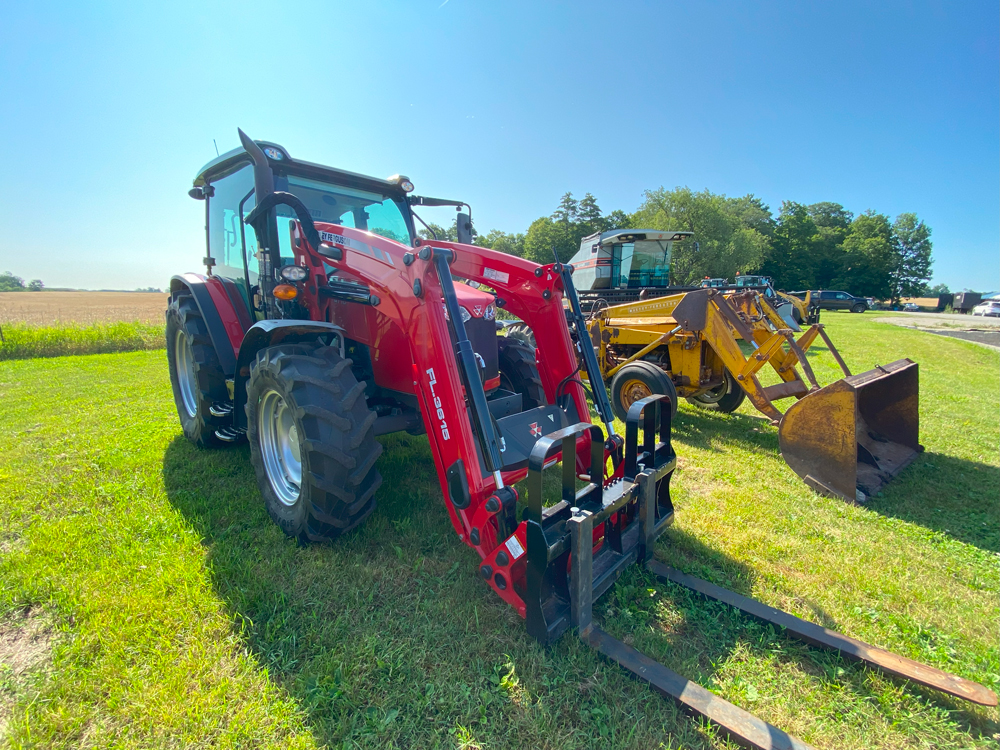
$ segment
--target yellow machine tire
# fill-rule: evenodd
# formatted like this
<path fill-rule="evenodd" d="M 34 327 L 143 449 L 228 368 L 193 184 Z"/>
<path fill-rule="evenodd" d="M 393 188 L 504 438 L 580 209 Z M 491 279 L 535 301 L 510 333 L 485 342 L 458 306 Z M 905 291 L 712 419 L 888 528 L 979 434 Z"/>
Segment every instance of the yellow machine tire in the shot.
<path fill-rule="evenodd" d="M 716 390 L 726 387 L 726 392 L 713 400 L 707 400 L 702 397 L 688 397 L 688 402 L 699 407 L 724 413 L 730 413 L 736 410 L 745 400 L 746 394 L 728 370 L 725 371 L 725 383 Z"/>
<path fill-rule="evenodd" d="M 625 421 L 629 407 L 636 401 L 649 395 L 660 394 L 668 395 L 671 402 L 671 417 L 675 416 L 677 411 L 677 395 L 675 386 L 666 372 L 652 363 L 643 361 L 637 361 L 624 366 L 613 377 L 610 386 L 611 404 L 616 417 L 621 421 Z"/>

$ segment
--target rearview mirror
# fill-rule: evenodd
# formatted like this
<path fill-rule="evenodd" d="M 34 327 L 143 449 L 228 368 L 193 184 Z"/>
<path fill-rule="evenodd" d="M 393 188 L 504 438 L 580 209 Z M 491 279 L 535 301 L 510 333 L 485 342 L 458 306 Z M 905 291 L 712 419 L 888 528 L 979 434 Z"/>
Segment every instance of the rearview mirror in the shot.
<path fill-rule="evenodd" d="M 472 234 L 472 225 L 470 215 L 465 213 L 457 213 L 457 241 L 462 244 L 472 244 L 473 239 Z"/>

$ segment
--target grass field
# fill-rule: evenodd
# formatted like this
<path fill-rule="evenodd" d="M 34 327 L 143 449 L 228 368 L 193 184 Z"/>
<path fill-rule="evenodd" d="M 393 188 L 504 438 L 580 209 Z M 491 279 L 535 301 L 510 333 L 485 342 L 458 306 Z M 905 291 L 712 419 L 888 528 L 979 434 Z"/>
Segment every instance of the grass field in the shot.
<path fill-rule="evenodd" d="M 385 437 L 379 507 L 362 528 L 329 546 L 298 547 L 270 522 L 258 496 L 246 446 L 199 452 L 181 437 L 162 351 L 0 362 L 0 609 L 0 725 L 9 747 L 156 748 L 166 747 L 727 748 L 729 743 L 585 648 L 571 634 L 544 650 L 525 634 L 522 621 L 478 579 L 475 554 L 458 543 L 449 524 L 425 438 Z M 998 616 L 1000 355 L 971 344 L 873 322 L 867 316 L 831 315 L 823 320 L 856 371 L 906 355 L 921 363 L 921 439 L 928 450 L 865 509 L 813 495 L 779 459 L 776 431 L 745 404 L 737 415 L 717 415 L 682 404 L 674 429 L 680 465 L 673 482 L 677 521 L 659 542 L 656 556 L 687 571 L 885 648 L 999 688 Z M 603 626 L 665 664 L 819 748 L 996 748 L 1000 714 L 858 667 L 634 569 L 594 609 Z M 837 377 L 832 357 L 819 349 L 811 359 L 822 382 Z"/>

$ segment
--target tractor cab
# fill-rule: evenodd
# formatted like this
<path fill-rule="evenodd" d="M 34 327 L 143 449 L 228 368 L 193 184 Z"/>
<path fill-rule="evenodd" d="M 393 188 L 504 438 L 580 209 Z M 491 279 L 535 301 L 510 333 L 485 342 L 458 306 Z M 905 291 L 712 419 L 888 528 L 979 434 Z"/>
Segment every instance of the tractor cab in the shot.
<path fill-rule="evenodd" d="M 766 296 L 770 297 L 774 296 L 773 283 L 772 278 L 768 276 L 752 275 L 741 275 L 737 274 L 734 285 L 738 289 L 743 289 L 750 288 L 759 290 L 763 290 Z"/>
<path fill-rule="evenodd" d="M 713 278 L 705 277 L 699 285 L 702 288 L 726 288 L 728 285 L 728 279 L 724 278 Z"/>
<path fill-rule="evenodd" d="M 580 289 L 627 289 L 664 288 L 670 286 L 670 267 L 673 243 L 691 237 L 693 233 L 640 229 L 636 230 L 615 230 L 591 235 L 582 239 L 579 251 L 570 261 L 574 267 L 575 280 Z"/>

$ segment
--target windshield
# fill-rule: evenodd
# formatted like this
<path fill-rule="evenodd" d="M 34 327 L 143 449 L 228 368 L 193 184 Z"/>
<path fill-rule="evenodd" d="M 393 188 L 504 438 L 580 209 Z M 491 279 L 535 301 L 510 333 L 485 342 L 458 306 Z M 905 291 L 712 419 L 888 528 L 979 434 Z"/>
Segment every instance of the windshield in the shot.
<path fill-rule="evenodd" d="M 368 231 L 407 245 L 411 244 L 410 232 L 405 216 L 405 204 L 396 197 L 333 184 L 295 175 L 275 175 L 275 190 L 291 192 L 304 203 L 315 221 L 336 224 Z M 287 232 L 279 232 L 279 236 L 282 258 L 292 258 L 293 254 Z M 289 206 L 281 205 L 277 208 L 277 216 L 287 218 L 294 218 L 294 213 Z"/>
<path fill-rule="evenodd" d="M 622 281 L 626 283 L 628 287 L 665 287 L 669 285 L 669 275 L 671 255 L 671 243 L 666 241 L 646 240 L 623 246 L 631 248 L 631 263 L 627 270 L 623 262 L 622 267 Z M 625 253 L 621 256 L 624 260 Z"/>

